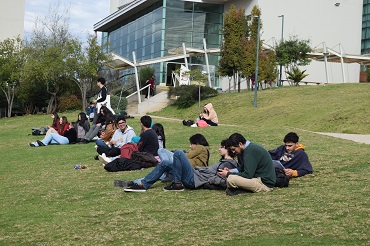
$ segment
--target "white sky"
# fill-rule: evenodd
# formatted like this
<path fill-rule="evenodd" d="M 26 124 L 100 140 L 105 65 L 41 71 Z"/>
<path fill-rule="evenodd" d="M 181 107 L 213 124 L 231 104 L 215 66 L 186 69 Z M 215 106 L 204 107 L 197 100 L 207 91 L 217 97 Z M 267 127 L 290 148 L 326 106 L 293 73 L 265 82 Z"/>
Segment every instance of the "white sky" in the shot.
<path fill-rule="evenodd" d="M 25 31 L 25 37 L 30 35 L 34 27 L 35 17 L 38 16 L 48 16 L 50 6 L 54 6 L 59 2 L 61 11 L 65 10 L 65 6 L 69 8 L 70 12 L 70 29 L 73 34 L 78 36 L 81 40 L 85 40 L 87 36 L 87 33 L 93 33 L 93 25 L 109 15 L 110 4 L 110 0 L 25 0 L 25 21 L 24 25 Z"/>

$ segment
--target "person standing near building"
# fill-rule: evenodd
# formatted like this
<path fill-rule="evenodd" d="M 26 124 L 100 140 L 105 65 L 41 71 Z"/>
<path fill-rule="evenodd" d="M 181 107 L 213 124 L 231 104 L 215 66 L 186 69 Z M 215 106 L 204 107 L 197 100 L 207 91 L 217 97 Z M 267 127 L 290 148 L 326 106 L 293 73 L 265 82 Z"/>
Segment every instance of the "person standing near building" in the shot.
<path fill-rule="evenodd" d="M 148 89 L 150 90 L 149 92 L 151 96 L 154 96 L 155 78 L 155 75 L 153 74 L 149 79 L 147 82 L 147 85 L 150 85 Z M 148 94 L 146 94 L 145 98 L 147 98 Z"/>
<path fill-rule="evenodd" d="M 93 102 L 96 106 L 97 110 L 97 112 L 101 112 L 100 111 L 101 106 L 106 106 L 114 115 L 114 110 L 111 108 L 110 103 L 110 97 L 109 97 L 107 92 L 107 88 L 105 85 L 106 81 L 105 79 L 101 77 L 102 78 L 98 78 L 97 83 L 97 85 L 100 89 L 98 96 L 96 100 L 93 100 Z"/>

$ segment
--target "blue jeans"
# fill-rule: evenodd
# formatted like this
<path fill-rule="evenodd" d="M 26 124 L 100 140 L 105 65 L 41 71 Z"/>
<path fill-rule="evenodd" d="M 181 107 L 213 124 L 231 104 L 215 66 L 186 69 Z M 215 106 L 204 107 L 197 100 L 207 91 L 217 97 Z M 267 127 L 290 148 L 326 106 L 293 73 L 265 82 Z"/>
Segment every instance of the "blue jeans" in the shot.
<path fill-rule="evenodd" d="M 103 140 L 99 139 L 97 140 L 96 140 L 95 144 L 98 146 L 110 148 L 111 147 L 107 145 Z"/>
<path fill-rule="evenodd" d="M 180 150 L 176 150 L 174 153 L 173 159 L 174 159 L 172 167 L 173 181 L 175 183 L 182 183 L 186 188 L 190 188 L 191 189 L 195 188 L 194 177 L 194 172 L 192 167 L 189 161 L 184 152 Z"/>
<path fill-rule="evenodd" d="M 141 180 L 141 184 L 142 183 L 144 188 L 147 189 L 151 186 L 157 181 L 158 181 L 163 174 L 172 170 L 172 166 L 173 164 L 169 161 L 165 161 L 167 160 L 160 162 L 150 173 Z"/>
<path fill-rule="evenodd" d="M 44 139 L 42 141 L 45 145 L 52 144 L 69 144 L 69 142 L 68 138 L 65 137 L 55 133 L 51 133 L 47 135 L 46 135 Z M 38 146 L 37 142 L 35 145 L 36 146 Z"/>

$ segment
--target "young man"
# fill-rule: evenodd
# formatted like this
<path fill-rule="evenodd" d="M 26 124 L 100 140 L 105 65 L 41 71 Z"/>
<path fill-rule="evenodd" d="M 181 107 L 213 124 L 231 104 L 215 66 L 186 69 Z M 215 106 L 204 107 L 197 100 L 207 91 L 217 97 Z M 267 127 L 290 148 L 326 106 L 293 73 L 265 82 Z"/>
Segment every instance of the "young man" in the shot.
<path fill-rule="evenodd" d="M 138 144 L 138 151 L 143 152 L 147 152 L 155 156 L 159 155 L 158 154 L 157 152 L 159 148 L 158 137 L 156 133 L 153 129 L 151 129 L 152 120 L 150 116 L 146 115 L 141 117 L 140 122 L 141 120 L 141 124 L 142 132 L 140 136 L 140 140 Z"/>
<path fill-rule="evenodd" d="M 299 136 L 293 132 L 289 132 L 283 139 L 284 144 L 273 150 L 268 151 L 273 161 L 280 162 L 284 168 L 285 174 L 289 177 L 298 177 L 303 176 L 307 174 L 312 174 L 313 170 L 312 166 L 302 144 L 299 143 Z"/>
<path fill-rule="evenodd" d="M 116 122 L 118 126 L 118 128 L 114 133 L 110 141 L 110 143 L 108 146 L 104 141 L 100 140 L 95 141 L 97 146 L 98 146 L 97 151 L 101 156 L 105 152 L 105 155 L 109 157 L 114 157 L 120 155 L 120 148 L 125 144 L 131 141 L 132 137 L 136 136 L 134 130 L 131 126 L 127 125 L 126 118 L 122 116 L 121 116 L 117 118 Z"/>
<path fill-rule="evenodd" d="M 229 195 L 237 195 L 242 193 L 253 192 L 272 191 L 276 181 L 275 168 L 268 152 L 261 146 L 246 140 L 240 133 L 234 133 L 229 138 L 231 147 L 230 148 L 238 157 L 239 168 L 233 169 L 224 168 L 219 174 L 227 178 L 227 187 L 226 193 Z"/>

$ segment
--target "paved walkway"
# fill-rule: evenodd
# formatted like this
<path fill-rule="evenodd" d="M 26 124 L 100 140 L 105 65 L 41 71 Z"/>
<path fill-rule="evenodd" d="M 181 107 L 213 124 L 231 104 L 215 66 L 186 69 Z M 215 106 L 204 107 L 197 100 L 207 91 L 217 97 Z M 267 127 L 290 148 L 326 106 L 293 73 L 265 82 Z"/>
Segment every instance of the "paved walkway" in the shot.
<path fill-rule="evenodd" d="M 360 143 L 370 144 L 370 134 L 353 134 L 335 133 L 318 132 L 314 132 L 314 133 L 324 135 L 330 136 L 343 139 L 349 140 Z"/>

